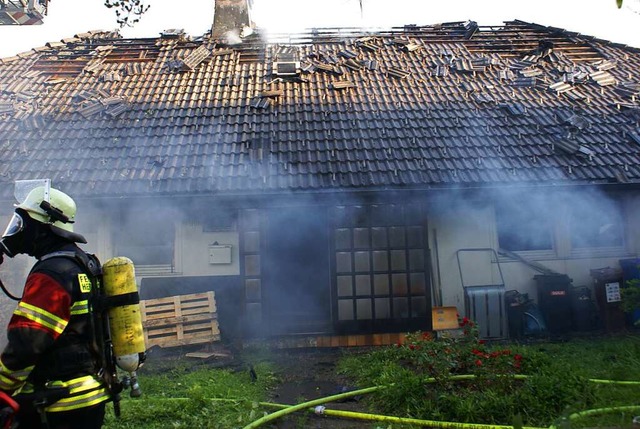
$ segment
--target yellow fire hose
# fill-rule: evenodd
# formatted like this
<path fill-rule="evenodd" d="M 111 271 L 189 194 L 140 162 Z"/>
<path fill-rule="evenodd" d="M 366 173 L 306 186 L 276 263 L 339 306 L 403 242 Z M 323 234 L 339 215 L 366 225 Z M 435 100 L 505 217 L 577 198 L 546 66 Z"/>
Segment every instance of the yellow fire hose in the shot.
<path fill-rule="evenodd" d="M 286 415 L 308 408 L 320 405 L 349 397 L 373 392 L 389 386 L 376 386 L 370 388 L 362 389 L 322 398 L 317 399 L 288 407 L 267 415 L 245 426 L 243 429 L 254 429 L 266 423 Z M 489 425 L 469 423 L 443 422 L 413 419 L 408 419 L 412 421 L 411 424 L 449 429 L 499 429 L 512 428 L 512 426 L 496 425 Z M 366 420 L 377 420 L 380 418 L 385 421 L 392 421 L 410 423 L 404 418 L 385 416 L 379 416 L 370 414 L 339 411 L 332 410 L 332 414 L 338 413 L 343 417 L 358 418 Z M 589 415 L 600 413 L 615 412 L 624 409 L 632 410 L 640 409 L 640 406 L 626 406 L 624 407 L 615 407 L 584 411 L 580 413 L 576 413 L 574 419 Z M 624 384 L 640 384 L 640 382 L 628 381 L 621 381 L 590 379 L 589 381 L 597 383 Z M 466 380 L 475 378 L 475 375 L 456 375 L 449 378 L 453 380 Z M 529 376 L 523 375 L 511 375 L 516 379 L 525 379 Z M 434 378 L 429 378 L 424 381 L 430 383 L 437 381 Z M 553 424 L 549 429 L 557 429 Z M 540 429 L 538 428 L 528 427 L 527 429 Z"/>
<path fill-rule="evenodd" d="M 312 412 L 318 415 L 368 421 L 379 421 L 392 423 L 407 424 L 444 429 L 508 429 L 514 426 L 504 425 L 464 423 L 416 419 L 349 411 L 326 409 L 323 404 L 381 390 L 391 386 L 375 386 L 351 391 L 316 399 L 295 405 L 289 405 L 266 402 L 258 402 L 260 406 L 279 409 L 277 411 L 266 415 L 245 426 L 243 429 L 254 429 L 264 424 L 284 416 L 303 410 Z M 567 419 L 573 421 L 585 417 L 607 414 L 617 412 L 640 412 L 640 406 L 617 406 L 583 411 L 572 414 Z M 639 381 L 622 381 L 595 379 L 588 379 L 592 383 L 631 385 L 640 385 Z M 217 402 L 243 402 L 240 400 L 225 398 L 207 398 L 206 401 Z M 453 380 L 466 380 L 475 378 L 475 375 L 456 375 L 449 378 Z M 153 398 L 154 400 L 185 401 L 192 400 L 189 398 Z M 522 429 L 558 429 L 557 425 L 552 425 L 547 428 L 522 426 Z M 512 375 L 517 379 L 527 379 L 527 375 Z M 437 380 L 429 377 L 425 382 L 432 383 Z"/>

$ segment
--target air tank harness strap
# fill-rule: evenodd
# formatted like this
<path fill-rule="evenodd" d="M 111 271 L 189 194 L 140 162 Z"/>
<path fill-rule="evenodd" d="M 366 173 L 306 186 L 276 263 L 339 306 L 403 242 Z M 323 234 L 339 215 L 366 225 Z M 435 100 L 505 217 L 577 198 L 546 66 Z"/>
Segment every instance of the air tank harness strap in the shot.
<path fill-rule="evenodd" d="M 134 305 L 140 303 L 140 297 L 138 291 L 119 295 L 107 296 L 102 295 L 94 297 L 93 306 L 98 312 L 100 312 L 111 308 L 129 305 Z"/>

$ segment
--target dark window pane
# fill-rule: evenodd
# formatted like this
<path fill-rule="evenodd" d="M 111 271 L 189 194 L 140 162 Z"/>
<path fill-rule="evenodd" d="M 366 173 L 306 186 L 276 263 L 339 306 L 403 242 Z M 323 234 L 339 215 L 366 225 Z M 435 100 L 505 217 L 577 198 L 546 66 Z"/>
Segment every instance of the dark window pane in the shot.
<path fill-rule="evenodd" d="M 386 318 L 390 318 L 391 314 L 390 307 L 390 298 L 375 298 L 375 316 L 377 319 Z"/>
<path fill-rule="evenodd" d="M 259 276 L 261 267 L 260 266 L 260 255 L 245 255 L 245 274 L 248 276 Z"/>
<path fill-rule="evenodd" d="M 246 300 L 249 301 L 261 301 L 261 283 L 260 279 L 247 279 L 245 282 L 245 286 Z"/>
<path fill-rule="evenodd" d="M 260 238 L 260 233 L 256 231 L 254 232 L 246 232 L 244 235 L 244 251 L 248 253 L 255 253 L 259 252 Z"/>
<path fill-rule="evenodd" d="M 373 227 L 372 230 L 372 239 L 374 248 L 388 248 L 387 237 L 387 229 L 384 227 Z"/>
<path fill-rule="evenodd" d="M 418 318 L 423 318 L 427 316 L 427 304 L 426 306 L 427 301 L 425 297 L 414 297 L 411 301 L 411 316 Z"/>
<path fill-rule="evenodd" d="M 408 227 L 407 229 L 408 243 L 408 247 L 413 248 L 421 248 L 425 247 L 424 244 L 424 231 L 422 227 L 412 226 L 414 227 Z"/>
<path fill-rule="evenodd" d="M 236 230 L 237 214 L 236 210 L 225 210 L 221 209 L 213 212 L 208 212 L 206 217 L 204 218 L 202 227 L 204 232 Z"/>
<path fill-rule="evenodd" d="M 389 278 L 388 274 L 375 274 L 374 277 L 374 295 L 388 295 L 390 291 L 389 284 Z"/>
<path fill-rule="evenodd" d="M 395 271 L 402 271 L 406 270 L 407 264 L 405 250 L 392 250 L 391 253 L 391 269 Z"/>
<path fill-rule="evenodd" d="M 350 226 L 353 224 L 352 219 L 352 214 L 348 207 L 342 206 L 336 206 L 334 209 L 334 214 L 333 216 L 335 220 L 337 226 Z"/>
<path fill-rule="evenodd" d="M 348 296 L 353 296 L 352 280 L 352 276 L 337 276 L 337 282 L 338 290 L 337 292 L 339 297 Z"/>
<path fill-rule="evenodd" d="M 389 225 L 393 217 L 389 205 L 372 205 L 371 208 L 371 219 L 372 225 L 379 226 Z"/>
<path fill-rule="evenodd" d="M 396 318 L 409 318 L 409 313 L 408 298 L 393 298 L 393 316 Z"/>
<path fill-rule="evenodd" d="M 411 295 L 425 295 L 426 291 L 425 273 L 413 273 L 410 275 L 411 283 Z"/>
<path fill-rule="evenodd" d="M 258 229 L 260 225 L 260 212 L 254 209 L 250 209 L 243 212 L 243 225 L 244 229 Z"/>
<path fill-rule="evenodd" d="M 389 264 L 388 259 L 388 251 L 373 251 L 373 268 L 375 272 L 384 271 L 388 271 Z"/>
<path fill-rule="evenodd" d="M 360 296 L 363 295 L 371 295 L 371 280 L 370 275 L 356 275 L 356 295 Z"/>
<path fill-rule="evenodd" d="M 369 241 L 369 228 L 355 228 L 354 231 L 354 248 L 370 248 Z"/>
<path fill-rule="evenodd" d="M 368 219 L 367 210 L 365 206 L 354 206 L 352 207 L 353 213 L 353 218 L 355 227 L 356 226 L 368 226 Z"/>
<path fill-rule="evenodd" d="M 351 257 L 351 253 L 344 252 L 340 252 L 336 254 L 336 269 L 338 273 L 347 273 L 352 271 Z"/>
<path fill-rule="evenodd" d="M 356 299 L 357 313 L 357 320 L 366 320 L 371 319 L 373 314 L 372 307 L 372 299 Z"/>
<path fill-rule="evenodd" d="M 401 205 L 391 205 L 387 207 L 389 207 L 391 221 L 390 223 L 394 225 L 404 225 L 404 207 Z"/>
<path fill-rule="evenodd" d="M 351 229 L 337 229 L 335 232 L 336 249 L 340 250 L 351 249 Z"/>
<path fill-rule="evenodd" d="M 573 248 L 586 248 L 619 247 L 623 246 L 624 242 L 624 226 L 621 211 L 619 205 L 613 202 L 604 200 L 599 204 L 592 202 L 572 205 L 570 212 L 570 226 L 571 244 Z"/>
<path fill-rule="evenodd" d="M 370 271 L 370 252 L 355 252 L 354 258 L 355 260 L 355 272 L 366 272 Z"/>
<path fill-rule="evenodd" d="M 390 247 L 394 248 L 398 248 L 405 247 L 405 227 L 393 227 L 389 229 L 389 237 Z"/>
<path fill-rule="evenodd" d="M 145 216 L 134 215 L 122 220 L 122 228 L 118 229 L 115 237 L 117 252 L 130 258 L 138 265 L 173 265 L 174 241 L 175 234 L 173 222 L 150 220 Z"/>
<path fill-rule="evenodd" d="M 403 296 L 408 294 L 407 275 L 403 273 L 401 274 L 392 274 L 392 284 L 393 294 L 396 296 Z"/>
<path fill-rule="evenodd" d="M 409 251 L 410 263 L 410 270 L 414 271 L 419 270 L 423 270 L 425 264 L 424 251 L 421 249 L 413 249 Z"/>
<path fill-rule="evenodd" d="M 353 320 L 354 318 L 353 306 L 353 302 L 350 298 L 349 300 L 338 300 L 338 316 L 339 320 Z"/>
<path fill-rule="evenodd" d="M 552 222 L 548 215 L 549 211 L 549 207 L 532 207 L 524 201 L 513 201 L 513 204 L 504 204 L 496 206 L 496 216 L 498 240 L 500 248 L 512 251 L 545 250 L 552 250 Z"/>
<path fill-rule="evenodd" d="M 419 204 L 412 204 L 405 207 L 405 211 L 407 224 L 420 225 L 424 222 L 421 208 Z"/>

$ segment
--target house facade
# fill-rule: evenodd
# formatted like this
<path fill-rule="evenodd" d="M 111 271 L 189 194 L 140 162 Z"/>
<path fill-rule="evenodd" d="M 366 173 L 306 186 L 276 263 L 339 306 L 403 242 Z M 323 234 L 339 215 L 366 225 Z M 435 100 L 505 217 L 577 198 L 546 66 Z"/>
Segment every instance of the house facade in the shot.
<path fill-rule="evenodd" d="M 432 328 L 432 308 L 450 306 L 479 320 L 486 338 L 508 338 L 504 291 L 516 290 L 538 300 L 541 273 L 569 276 L 572 286 L 594 288 L 593 270 L 619 267 L 619 260 L 637 258 L 640 166 L 640 50 L 561 30 L 513 20 L 499 27 L 481 27 L 471 21 L 383 30 L 335 29 L 268 38 L 257 31 L 235 44 L 207 35 L 194 39 L 175 29 L 153 39 L 123 39 L 113 33 L 86 33 L 0 61 L 0 176 L 4 218 L 10 215 L 14 180 L 47 178 L 79 202 L 77 229 L 90 241 L 86 248 L 104 260 L 119 254 L 133 259 L 143 299 L 215 289 L 223 334 L 231 337 L 362 336 L 368 344 L 392 341 L 387 335 Z"/>

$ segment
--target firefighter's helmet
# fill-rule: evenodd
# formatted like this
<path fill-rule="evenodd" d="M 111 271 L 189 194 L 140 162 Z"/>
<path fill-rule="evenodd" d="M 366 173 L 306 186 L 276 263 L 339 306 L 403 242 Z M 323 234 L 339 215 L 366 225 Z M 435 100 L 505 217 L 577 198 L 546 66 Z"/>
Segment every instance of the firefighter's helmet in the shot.
<path fill-rule="evenodd" d="M 42 223 L 46 223 L 68 231 L 73 233 L 73 224 L 76 213 L 76 205 L 73 199 L 66 194 L 54 188 L 50 188 L 48 202 L 45 197 L 45 187 L 40 186 L 30 191 L 25 200 L 15 206 L 16 208 L 20 208 L 28 212 L 29 216 L 33 219 Z"/>
<path fill-rule="evenodd" d="M 76 205 L 74 200 L 68 195 L 56 189 L 52 188 L 46 189 L 46 186 L 40 186 L 31 190 L 23 201 L 14 206 L 23 210 L 33 219 L 39 222 L 50 225 L 53 232 L 62 237 L 77 242 L 86 243 L 86 240 L 81 235 L 74 233 L 73 225 L 75 221 L 76 211 Z"/>

